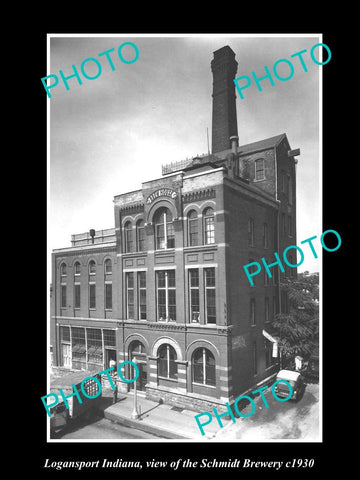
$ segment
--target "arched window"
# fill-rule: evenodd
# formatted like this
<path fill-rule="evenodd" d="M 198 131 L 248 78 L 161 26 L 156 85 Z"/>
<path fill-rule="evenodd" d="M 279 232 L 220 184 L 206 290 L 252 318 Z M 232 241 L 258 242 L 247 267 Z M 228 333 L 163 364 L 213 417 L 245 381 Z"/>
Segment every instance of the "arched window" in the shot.
<path fill-rule="evenodd" d="M 215 365 L 215 359 L 212 353 L 208 349 L 204 348 L 198 348 L 193 352 L 192 358 L 193 382 L 205 385 L 216 386 Z"/>
<path fill-rule="evenodd" d="M 132 361 L 136 355 L 143 354 L 147 353 L 146 352 L 145 348 L 142 342 L 138 341 L 139 340 L 135 340 L 131 342 L 129 349 L 129 357 Z"/>
<path fill-rule="evenodd" d="M 79 309 L 81 304 L 81 285 L 79 279 L 75 277 L 79 277 L 81 272 L 81 265 L 79 261 L 74 262 L 74 307 L 75 309 Z"/>
<path fill-rule="evenodd" d="M 158 352 L 158 376 L 161 377 L 177 379 L 177 366 L 176 361 L 177 357 L 175 349 L 171 345 L 167 344 L 164 344 L 159 347 Z"/>
<path fill-rule="evenodd" d="M 132 225 L 130 221 L 127 221 L 124 227 L 125 248 L 125 250 L 126 253 L 132 252 L 134 251 L 133 236 L 133 232 Z"/>
<path fill-rule="evenodd" d="M 60 275 L 62 276 L 66 276 L 67 272 L 67 268 L 66 263 L 62 262 L 64 263 L 61 263 L 60 268 Z"/>
<path fill-rule="evenodd" d="M 106 274 L 112 274 L 112 263 L 110 259 L 106 259 L 104 263 L 104 269 Z"/>
<path fill-rule="evenodd" d="M 264 159 L 259 159 L 255 160 L 255 180 L 257 181 L 266 179 L 265 178 L 265 163 Z"/>
<path fill-rule="evenodd" d="M 214 210 L 210 207 L 208 207 L 204 212 L 203 214 L 204 218 L 204 237 L 205 243 L 206 245 L 215 243 L 215 233 L 214 214 Z"/>
<path fill-rule="evenodd" d="M 137 251 L 145 251 L 145 233 L 144 220 L 141 219 L 137 222 L 136 227 L 136 231 L 137 247 Z"/>
<path fill-rule="evenodd" d="M 79 261 L 76 261 L 74 265 L 74 275 L 80 275 L 81 273 L 81 265 Z"/>
<path fill-rule="evenodd" d="M 154 217 L 155 228 L 156 244 L 156 249 L 175 248 L 175 239 L 174 230 L 171 212 L 166 207 L 158 209 Z"/>
<path fill-rule="evenodd" d="M 90 275 L 94 275 L 96 272 L 96 264 L 94 260 L 91 260 L 89 263 L 89 273 Z"/>
<path fill-rule="evenodd" d="M 195 246 L 199 244 L 198 227 L 198 216 L 196 211 L 194 210 L 193 210 L 189 212 L 188 217 L 188 224 L 189 246 Z"/>
<path fill-rule="evenodd" d="M 89 261 L 89 287 L 88 296 L 89 308 L 91 309 L 95 309 L 96 307 L 96 285 L 95 280 L 90 277 L 96 274 L 96 264 L 94 260 Z"/>

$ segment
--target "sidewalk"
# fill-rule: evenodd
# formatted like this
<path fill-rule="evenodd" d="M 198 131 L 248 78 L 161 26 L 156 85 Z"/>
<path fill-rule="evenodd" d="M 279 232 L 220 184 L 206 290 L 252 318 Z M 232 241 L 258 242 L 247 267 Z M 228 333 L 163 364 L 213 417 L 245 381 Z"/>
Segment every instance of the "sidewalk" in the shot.
<path fill-rule="evenodd" d="M 121 424 L 157 435 L 162 438 L 173 439 L 193 439 L 196 441 L 213 439 L 220 428 L 217 421 L 209 423 L 206 427 L 204 436 L 202 435 L 194 417 L 199 413 L 197 412 L 179 409 L 170 405 L 162 404 L 149 400 L 144 397 L 138 396 L 138 410 L 141 413 L 139 419 L 132 419 L 131 415 L 133 411 L 134 398 L 132 394 L 125 395 L 119 394 L 117 403 L 108 405 L 113 398 L 108 396 L 104 396 L 101 409 L 105 418 Z M 223 418 L 223 422 L 224 426 L 230 422 Z"/>

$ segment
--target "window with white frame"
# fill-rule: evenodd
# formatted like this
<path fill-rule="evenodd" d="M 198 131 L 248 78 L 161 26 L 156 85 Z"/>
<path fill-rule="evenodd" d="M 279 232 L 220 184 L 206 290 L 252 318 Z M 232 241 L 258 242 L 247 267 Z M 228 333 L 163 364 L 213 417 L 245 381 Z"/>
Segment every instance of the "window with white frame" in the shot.
<path fill-rule="evenodd" d="M 216 322 L 216 288 L 215 269 L 214 267 L 204 268 L 204 276 L 205 298 L 205 307 L 206 323 L 215 324 Z"/>
<path fill-rule="evenodd" d="M 136 234 L 137 246 L 137 250 L 138 252 L 145 251 L 145 228 L 144 221 L 145 220 L 141 219 L 136 223 Z"/>
<path fill-rule="evenodd" d="M 177 379 L 178 376 L 176 360 L 177 360 L 177 355 L 175 350 L 170 344 L 164 344 L 159 347 L 158 352 L 158 376 L 170 379 Z"/>
<path fill-rule="evenodd" d="M 95 309 L 96 307 L 96 284 L 93 282 L 89 282 L 89 308 L 91 309 Z"/>
<path fill-rule="evenodd" d="M 112 310 L 112 282 L 108 281 L 106 281 L 105 286 L 105 309 L 108 310 Z"/>
<path fill-rule="evenodd" d="M 61 263 L 60 268 L 60 275 L 62 276 L 66 276 L 67 274 L 67 267 L 66 263 L 62 262 L 64 263 Z"/>
<path fill-rule="evenodd" d="M 95 275 L 96 273 L 96 264 L 94 260 L 91 260 L 89 263 L 89 275 Z"/>
<path fill-rule="evenodd" d="M 213 208 L 209 207 L 204 210 L 203 216 L 204 228 L 204 239 L 205 245 L 214 244 L 215 242 L 215 227 L 214 212 Z"/>
<path fill-rule="evenodd" d="M 104 268 L 105 274 L 112 274 L 112 263 L 110 259 L 106 259 L 104 263 Z"/>
<path fill-rule="evenodd" d="M 66 308 L 67 306 L 67 285 L 64 283 L 62 283 L 60 287 L 61 291 L 60 300 L 60 304 L 61 308 Z"/>
<path fill-rule="evenodd" d="M 124 226 L 124 231 L 125 249 L 125 253 L 129 253 L 134 251 L 133 231 L 133 229 L 132 225 L 130 221 L 127 221 Z"/>
<path fill-rule="evenodd" d="M 195 323 L 200 322 L 200 301 L 199 278 L 199 269 L 189 269 L 189 287 L 190 309 L 190 321 Z"/>
<path fill-rule="evenodd" d="M 126 295 L 126 318 L 129 319 L 134 319 L 135 317 L 135 307 L 134 286 L 134 272 L 127 272 L 126 275 L 125 279 Z"/>
<path fill-rule="evenodd" d="M 196 211 L 195 210 L 191 210 L 188 215 L 188 242 L 189 246 L 194 246 L 199 245 L 199 241 L 198 220 L 198 216 Z"/>
<path fill-rule="evenodd" d="M 74 283 L 74 308 L 76 309 L 80 309 L 81 303 L 81 285 L 79 282 L 75 282 L 77 283 Z"/>
<path fill-rule="evenodd" d="M 216 371 L 215 360 L 214 356 L 208 349 L 204 348 L 197 348 L 194 352 L 192 356 L 192 374 L 193 382 L 199 384 L 210 386 L 216 386 Z"/>
<path fill-rule="evenodd" d="M 74 265 L 74 275 L 79 276 L 81 273 L 81 265 L 79 261 L 76 261 Z"/>
<path fill-rule="evenodd" d="M 147 319 L 146 298 L 146 272 L 144 271 L 140 271 L 142 272 L 138 272 L 138 295 L 139 315 L 139 319 L 141 320 L 145 320 Z"/>
<path fill-rule="evenodd" d="M 175 248 L 175 235 L 173 223 L 172 215 L 169 209 L 164 207 L 158 209 L 154 216 L 155 232 L 155 239 L 156 249 L 160 249 Z"/>
<path fill-rule="evenodd" d="M 175 270 L 161 270 L 156 272 L 157 303 L 157 317 L 159 321 L 176 321 L 176 287 Z"/>

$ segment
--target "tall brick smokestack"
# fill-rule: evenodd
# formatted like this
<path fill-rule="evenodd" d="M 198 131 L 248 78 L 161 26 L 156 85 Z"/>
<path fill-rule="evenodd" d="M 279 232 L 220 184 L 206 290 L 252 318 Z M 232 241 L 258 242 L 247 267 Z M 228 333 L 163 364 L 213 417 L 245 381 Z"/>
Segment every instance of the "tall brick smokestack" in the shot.
<path fill-rule="evenodd" d="M 212 135 L 212 154 L 231 148 L 230 136 L 238 136 L 236 106 L 235 87 L 234 80 L 237 70 L 238 64 L 235 58 L 235 54 L 229 46 L 225 46 L 214 52 L 214 57 L 211 63 L 211 67 L 213 75 L 213 88 Z"/>

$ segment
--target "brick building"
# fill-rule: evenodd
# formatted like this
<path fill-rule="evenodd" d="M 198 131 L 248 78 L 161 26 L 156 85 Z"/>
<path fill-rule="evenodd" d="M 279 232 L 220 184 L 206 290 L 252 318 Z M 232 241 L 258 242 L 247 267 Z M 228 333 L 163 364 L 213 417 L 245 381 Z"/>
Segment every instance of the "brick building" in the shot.
<path fill-rule="evenodd" d="M 250 286 L 243 269 L 244 265 L 264 257 L 270 265 L 275 261 L 274 252 L 282 252 L 286 246 L 296 244 L 296 199 L 295 158 L 285 133 L 242 146 L 238 141 L 234 80 L 237 68 L 234 52 L 227 46 L 215 51 L 211 65 L 213 76 L 213 102 L 212 153 L 163 166 L 162 177 L 142 183 L 140 190 L 114 196 L 115 228 L 73 235 L 71 247 L 54 250 L 52 254 L 51 343 L 54 364 L 72 368 L 99 371 L 109 366 L 109 361 L 113 359 L 118 363 L 136 358 L 140 373 L 137 383 L 138 389 L 149 398 L 200 411 L 229 402 L 275 372 L 278 367 L 276 341 L 271 335 L 271 323 L 275 313 L 287 310 L 287 300 L 280 290 L 280 275 L 296 275 L 296 268 L 286 268 L 284 273 L 274 266 L 272 279 L 262 273 L 254 277 L 256 285 Z M 123 391 L 131 391 L 133 384 L 122 383 Z M 296 264 L 296 259 L 288 255 L 289 262 Z"/>

